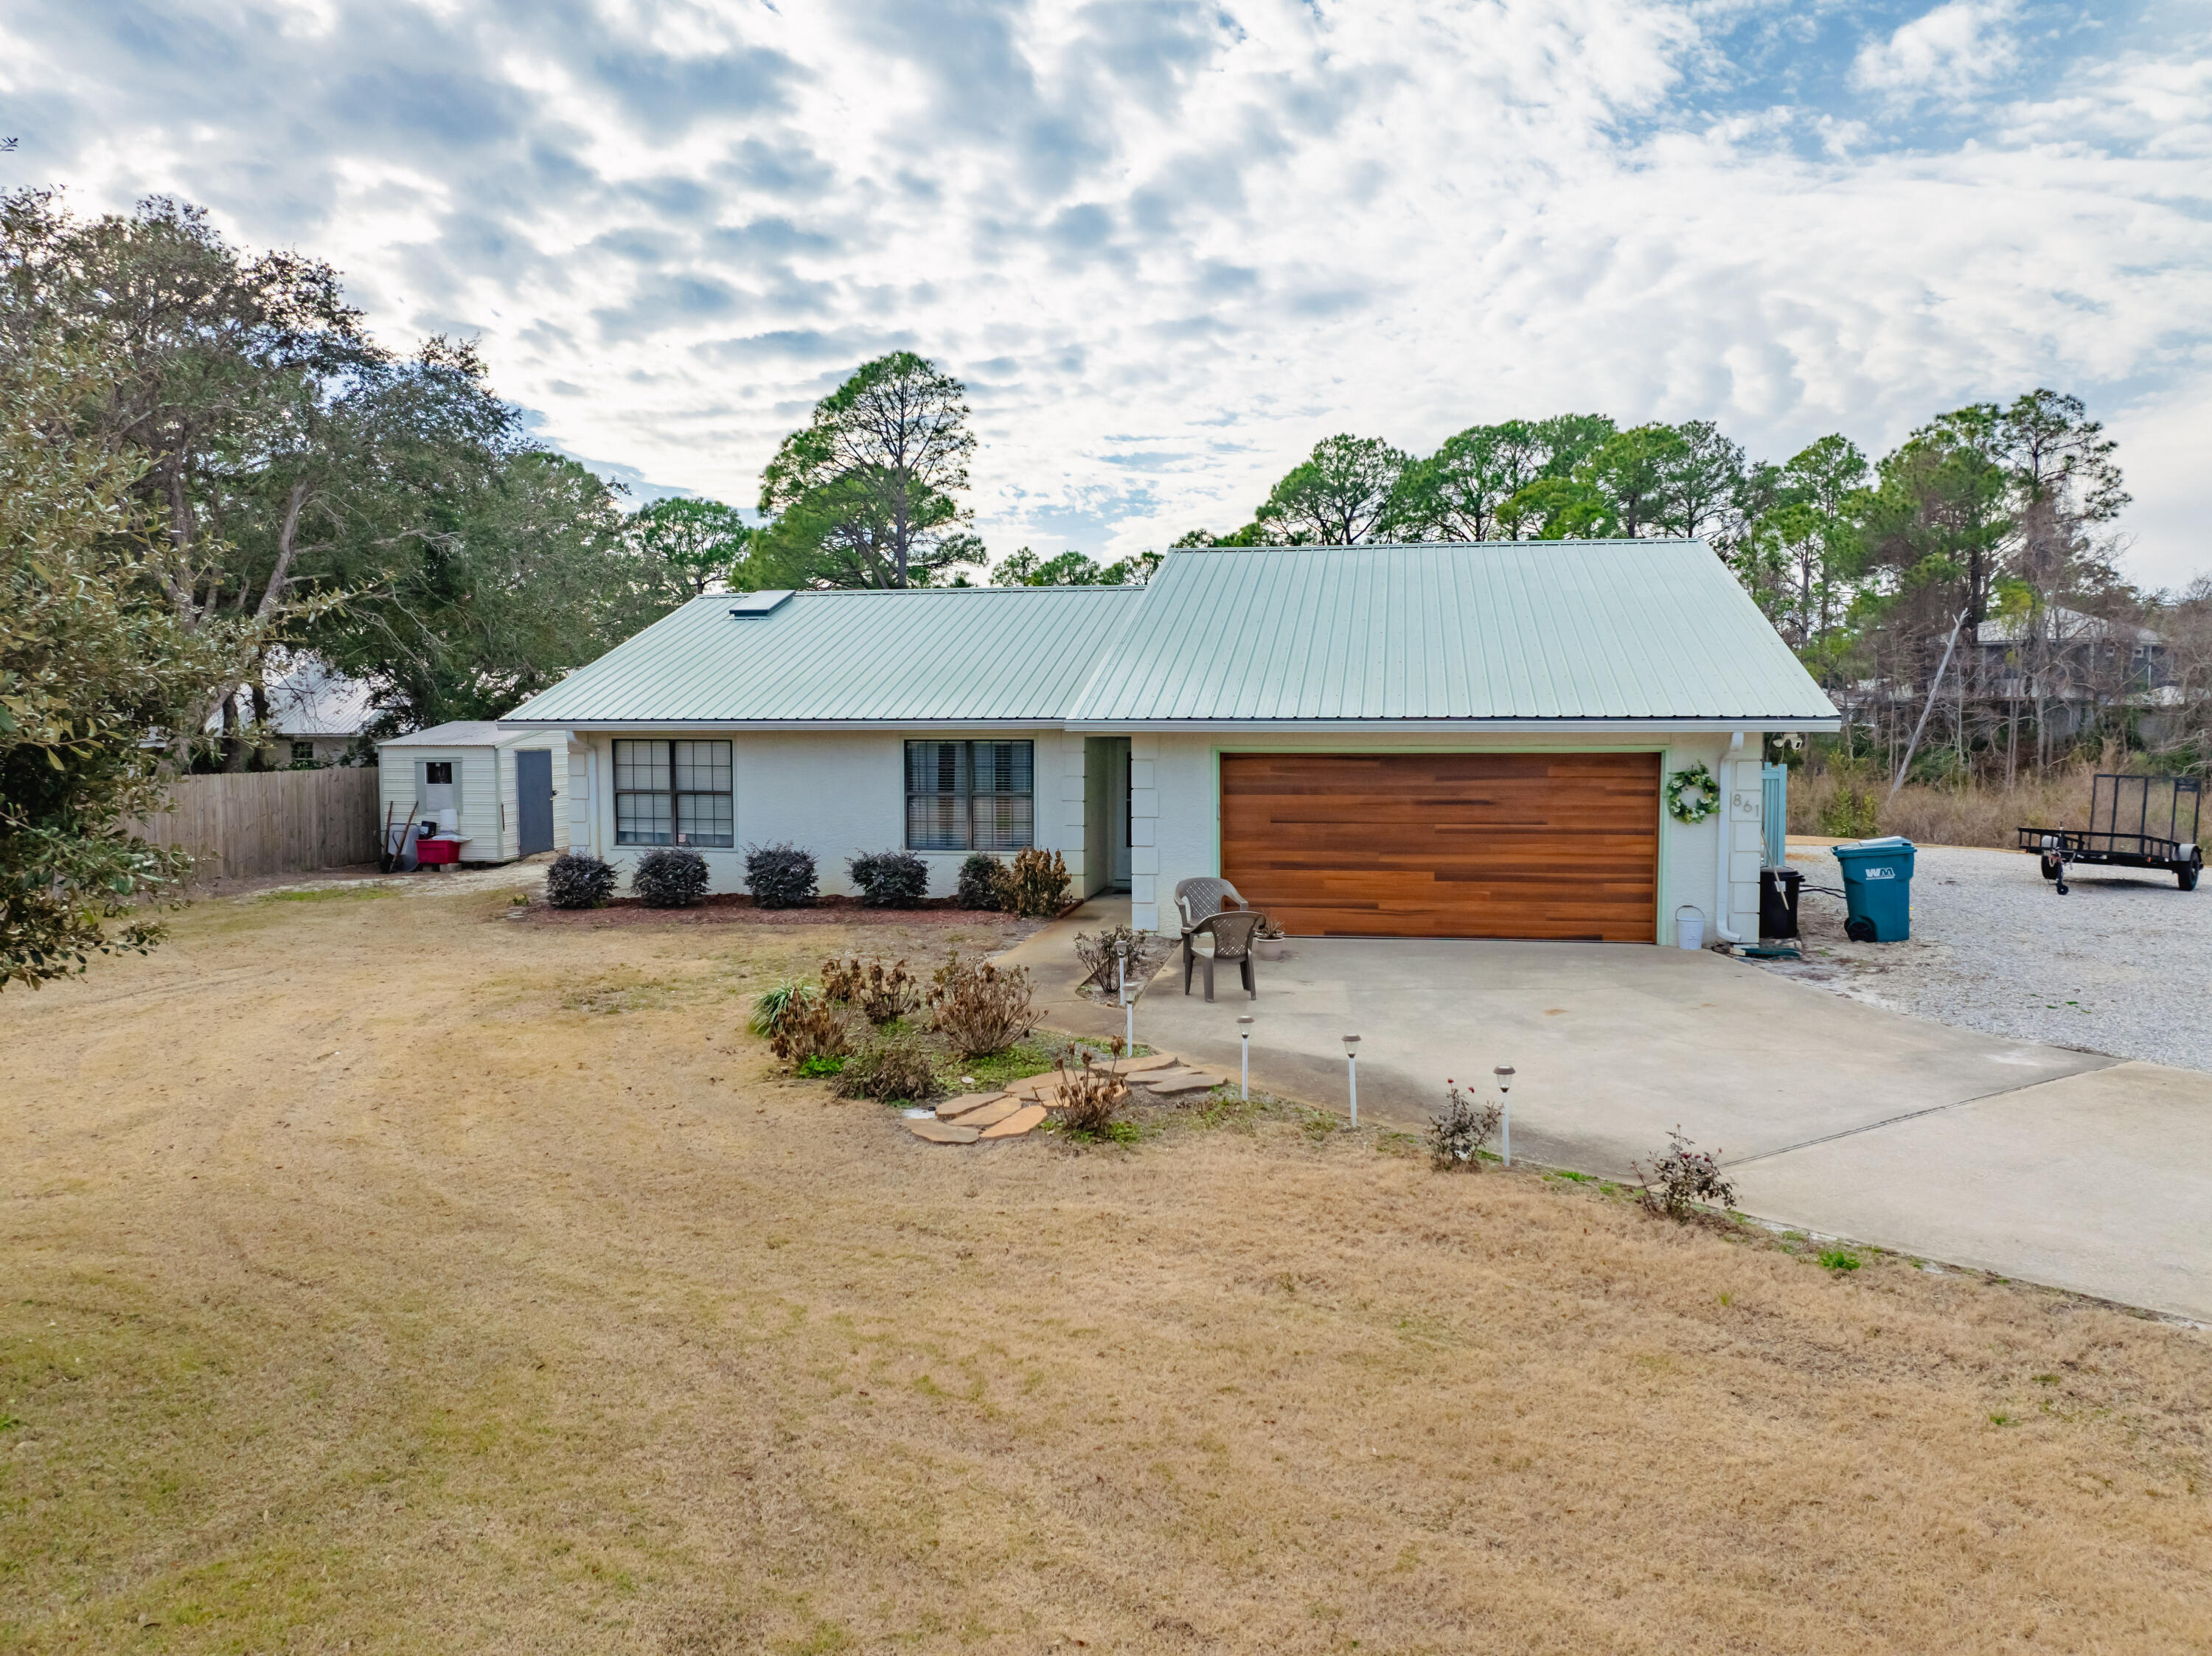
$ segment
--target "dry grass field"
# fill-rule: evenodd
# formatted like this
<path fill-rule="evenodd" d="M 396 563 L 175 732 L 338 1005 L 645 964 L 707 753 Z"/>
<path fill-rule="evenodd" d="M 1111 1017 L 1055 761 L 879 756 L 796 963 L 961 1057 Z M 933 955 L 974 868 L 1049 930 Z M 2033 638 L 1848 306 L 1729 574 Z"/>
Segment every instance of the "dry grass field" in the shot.
<path fill-rule="evenodd" d="M 1279 1108 L 1180 1113 L 1134 1147 L 925 1147 L 884 1109 L 778 1077 L 740 1022 L 752 992 L 838 948 L 988 943 L 988 925 L 540 925 L 503 919 L 504 895 L 374 896 L 204 902 L 159 952 L 0 1007 L 0 1648 L 13 1652 L 2201 1652 L 2212 1647 L 2212 1348 L 2201 1335 L 2049 1294 L 1876 1258 L 1844 1274 L 1769 1240 L 1674 1228 L 1597 1189 L 1529 1171 L 1442 1176 L 1399 1144 Z"/>
<path fill-rule="evenodd" d="M 2012 788 L 1974 783 L 1942 786 L 1911 783 L 1890 798 L 1887 779 L 1870 770 L 1856 775 L 1834 770 L 1799 769 L 1790 777 L 1787 828 L 1793 834 L 1825 835 L 1841 832 L 1844 826 L 1830 815 L 1831 804 L 1845 788 L 1872 793 L 1878 834 L 1903 835 L 1918 844 L 2016 848 L 2018 828 L 2085 827 L 2089 820 L 2094 777 L 2098 771 L 2128 770 L 2127 755 L 2113 752 L 2101 762 L 2076 764 L 2041 776 L 2024 776 Z"/>

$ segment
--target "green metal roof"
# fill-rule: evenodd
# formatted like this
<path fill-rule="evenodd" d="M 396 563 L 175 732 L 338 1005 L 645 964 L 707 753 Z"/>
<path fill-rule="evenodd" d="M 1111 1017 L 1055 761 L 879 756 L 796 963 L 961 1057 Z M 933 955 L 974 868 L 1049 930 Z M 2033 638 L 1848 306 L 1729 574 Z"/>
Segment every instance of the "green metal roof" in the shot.
<path fill-rule="evenodd" d="M 1143 588 L 985 588 L 800 591 L 764 610 L 732 616 L 745 601 L 731 594 L 697 598 L 523 705 L 502 722 L 557 725 L 1060 723 L 1109 637 L 1142 600 Z"/>
<path fill-rule="evenodd" d="M 980 588 L 723 596 L 698 598 L 514 711 L 504 722 L 567 726 L 1053 724 L 1101 728 L 1531 721 L 1710 721 L 1795 728 L 1833 727 L 1836 711 L 1717 557 L 1701 542 L 1640 540 L 1199 549 L 1170 553 L 1147 588 Z"/>
<path fill-rule="evenodd" d="M 1723 720 L 1818 726 L 1836 721 L 1835 709 L 1724 565 L 1703 542 L 1635 540 L 1192 550 L 1170 555 L 1154 578 L 1140 613 L 1103 658 L 1067 716 L 1070 725 L 1151 725 L 1467 720 Z"/>

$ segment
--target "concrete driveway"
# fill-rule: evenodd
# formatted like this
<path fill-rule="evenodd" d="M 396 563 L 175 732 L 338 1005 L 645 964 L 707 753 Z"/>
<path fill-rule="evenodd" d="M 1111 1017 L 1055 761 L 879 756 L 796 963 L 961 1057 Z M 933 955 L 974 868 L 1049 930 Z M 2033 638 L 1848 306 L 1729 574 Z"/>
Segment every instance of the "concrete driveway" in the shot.
<path fill-rule="evenodd" d="M 1346 1096 L 1342 1034 L 1358 1033 L 1361 1118 L 1419 1130 L 1451 1076 L 1489 1085 L 1493 1065 L 1513 1065 L 1513 1145 L 1517 1157 L 1613 1176 L 1664 1147 L 1674 1125 L 1732 1165 L 1744 1208 L 1760 1217 L 2191 1317 L 2212 1319 L 2212 1077 L 1954 1028 L 1833 995 L 1709 952 L 1600 944 L 1296 939 L 1288 961 L 1259 963 L 1256 1001 L 1221 974 L 1213 1004 L 1184 994 L 1176 960 L 1147 988 L 1136 1010 L 1139 1040 L 1235 1071 L 1239 1014 L 1253 1016 L 1253 1078 L 1272 1091 L 1341 1109 Z M 1012 956 L 1036 971 L 1056 1023 L 1105 1034 L 1118 1030 L 1119 1016 L 1075 998 L 1072 934 L 1120 918 L 1111 902 L 1096 904 L 1023 943 Z"/>

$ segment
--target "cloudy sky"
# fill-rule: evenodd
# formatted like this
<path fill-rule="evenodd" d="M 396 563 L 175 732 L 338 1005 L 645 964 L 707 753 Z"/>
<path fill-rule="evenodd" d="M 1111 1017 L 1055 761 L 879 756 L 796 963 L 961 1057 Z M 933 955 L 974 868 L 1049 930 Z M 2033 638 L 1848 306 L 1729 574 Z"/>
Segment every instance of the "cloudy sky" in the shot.
<path fill-rule="evenodd" d="M 772 446 L 858 361 L 902 346 L 933 355 L 967 380 L 981 437 L 974 501 L 990 545 L 1120 555 L 1200 525 L 1231 529 L 1318 437 L 1346 429 L 1424 449 L 1470 423 L 1574 409 L 1639 420 L 1713 417 L 1756 455 L 1780 458 L 1831 429 L 1879 451 L 1936 410 L 2046 385 L 2081 394 L 2124 443 L 2135 578 L 2163 585 L 2212 568 L 2212 12 L 2199 3 L 2050 4 L 2036 0 L 1549 0 L 1036 3 L 866 0 L 590 4 L 590 0 L 0 1 L 0 184 L 61 184 L 86 211 L 166 191 L 205 203 L 234 237 L 331 258 L 387 343 L 445 331 L 479 337 L 499 385 L 554 443 L 635 484 L 752 502 Z"/>

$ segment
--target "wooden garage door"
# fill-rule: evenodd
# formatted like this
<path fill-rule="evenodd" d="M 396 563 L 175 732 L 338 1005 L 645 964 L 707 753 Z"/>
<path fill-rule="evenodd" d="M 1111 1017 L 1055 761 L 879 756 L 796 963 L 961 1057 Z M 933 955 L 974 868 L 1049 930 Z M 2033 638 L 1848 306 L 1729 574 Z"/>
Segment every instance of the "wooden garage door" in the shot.
<path fill-rule="evenodd" d="M 1660 775 L 1657 755 L 1224 755 L 1221 761 L 1222 875 L 1291 934 L 1651 941 L 1655 940 Z"/>

